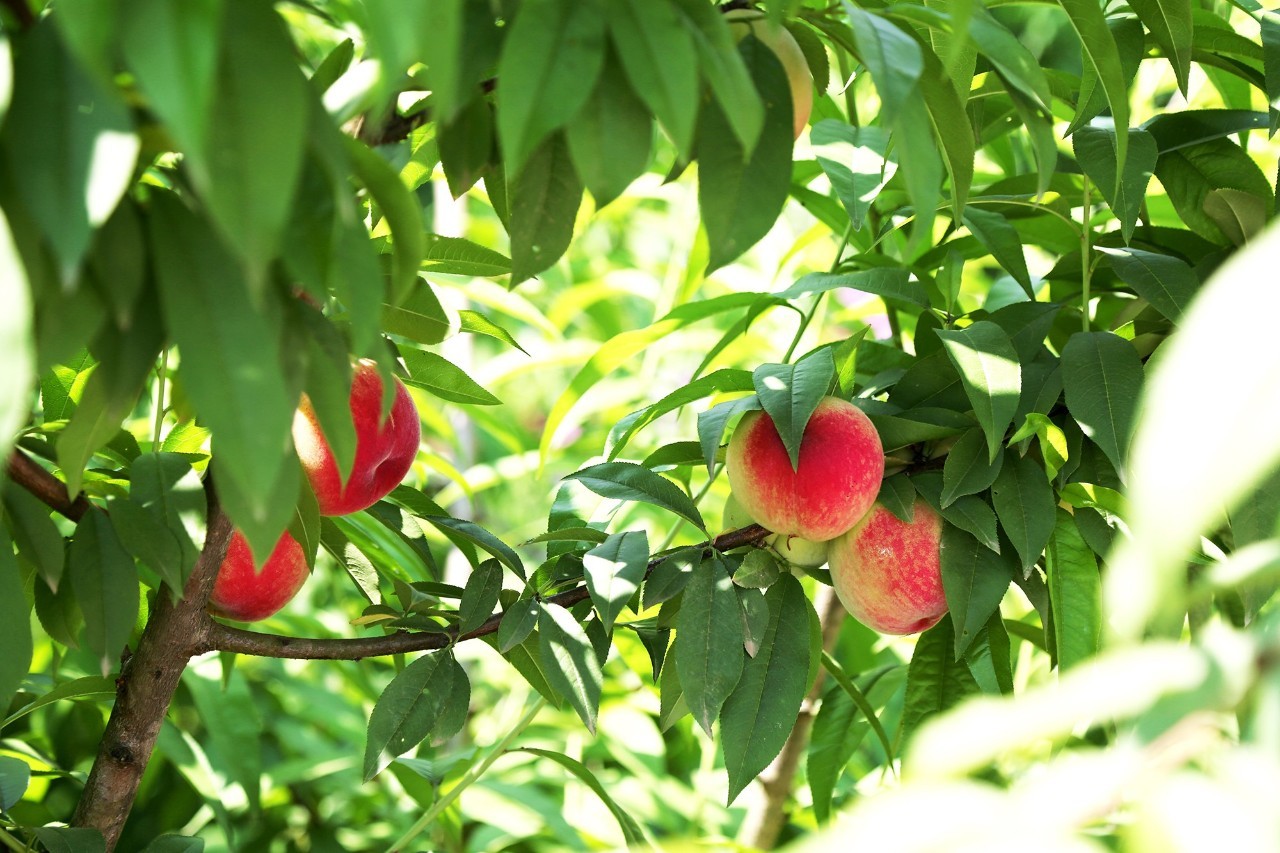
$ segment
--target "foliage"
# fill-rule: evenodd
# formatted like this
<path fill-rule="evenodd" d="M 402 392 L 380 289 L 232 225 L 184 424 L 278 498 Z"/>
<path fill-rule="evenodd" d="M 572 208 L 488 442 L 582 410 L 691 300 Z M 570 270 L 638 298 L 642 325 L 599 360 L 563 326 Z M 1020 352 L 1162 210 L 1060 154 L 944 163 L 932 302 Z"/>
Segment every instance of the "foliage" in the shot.
<path fill-rule="evenodd" d="M 427 831 L 439 849 L 584 848 L 696 836 L 772 846 L 752 824 L 777 795 L 751 784 L 785 748 L 807 751 L 802 773 L 782 779 L 789 839 L 840 816 L 837 831 L 907 850 L 954 841 L 1165 850 L 1200 805 L 1265 848 L 1278 846 L 1265 800 L 1278 774 L 1274 613 L 1280 501 L 1276 347 L 1242 315 L 1266 305 L 1274 253 L 1280 44 L 1276 14 L 1243 2 L 774 3 L 818 81 L 811 128 L 792 146 L 790 93 L 781 64 L 752 36 L 738 44 L 707 0 L 414 0 L 6 2 L 0 24 L 0 348 L 0 452 L 9 457 L 0 540 L 0 845 L 103 850 L 95 829 L 69 827 L 128 656 L 152 615 L 194 575 L 206 535 L 204 484 L 215 477 L 221 507 L 261 554 L 288 528 L 317 558 L 303 596 L 265 626 L 279 638 L 428 638 L 406 654 L 324 662 L 222 652 L 190 663 L 162 726 L 120 849 L 401 849 Z M 808 412 L 828 392 L 850 399 L 873 419 L 889 459 L 880 500 L 901 516 L 921 497 L 945 518 L 943 570 L 951 616 L 915 640 L 888 640 L 819 612 L 829 580 L 821 569 L 796 574 L 745 538 L 717 538 L 725 438 L 744 411 Z M 288 434 L 304 392 L 342 462 L 355 454 L 347 391 L 356 357 L 403 375 L 424 418 L 424 444 L 407 483 L 368 511 L 320 520 Z M 64 501 L 32 491 L 51 472 L 65 487 Z M 798 448 L 807 415 L 787 419 L 784 440 Z"/>

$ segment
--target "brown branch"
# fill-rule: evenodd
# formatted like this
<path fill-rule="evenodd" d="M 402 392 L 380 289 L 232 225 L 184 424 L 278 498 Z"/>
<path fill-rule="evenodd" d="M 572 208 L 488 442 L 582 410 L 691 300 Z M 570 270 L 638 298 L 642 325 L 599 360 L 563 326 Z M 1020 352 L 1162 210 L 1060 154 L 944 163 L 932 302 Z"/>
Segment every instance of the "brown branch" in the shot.
<path fill-rule="evenodd" d="M 377 124 L 370 124 L 368 115 L 362 115 L 349 127 L 349 132 L 371 147 L 398 142 L 407 139 L 413 131 L 433 121 L 433 112 L 430 106 L 425 106 L 410 115 L 404 115 L 394 111 L 383 121 Z M 495 78 L 489 78 L 480 83 L 481 91 L 486 94 L 493 92 L 498 84 Z"/>
<path fill-rule="evenodd" d="M 19 449 L 15 448 L 12 452 L 8 461 L 7 468 L 10 478 L 52 509 L 74 521 L 78 521 L 91 506 L 82 493 L 73 500 L 68 495 L 65 484 L 59 480 Z"/>
<path fill-rule="evenodd" d="M 37 17 L 28 4 L 27 0 L 3 0 L 4 6 L 12 12 L 19 24 L 23 29 L 27 29 L 34 25 L 37 21 Z"/>
<path fill-rule="evenodd" d="M 195 654 L 219 651 L 263 657 L 318 660 L 359 660 L 363 658 L 441 649 L 460 642 L 496 633 L 506 612 L 493 615 L 477 628 L 460 635 L 453 631 L 429 632 L 399 632 L 385 636 L 327 639 L 305 638 L 266 634 L 234 627 L 210 620 L 202 642 L 195 647 Z M 771 532 L 755 524 L 727 532 L 706 543 L 706 547 L 724 551 L 758 542 Z M 589 595 L 586 586 L 579 586 L 546 598 L 545 602 L 568 607 L 587 599 Z M 665 559 L 661 557 L 650 561 L 646 570 L 646 575 Z"/>
<path fill-rule="evenodd" d="M 142 775 L 147 765 L 173 695 L 195 647 L 201 646 L 212 623 L 204 610 L 232 534 L 232 525 L 219 506 L 211 479 L 206 479 L 207 513 L 208 524 L 204 547 L 183 591 L 183 598 L 175 603 L 169 595 L 159 594 L 136 651 L 128 660 L 117 683 L 117 697 L 91 771 L 76 810 L 72 826 L 98 829 L 105 837 L 107 853 L 114 849 L 134 802 Z"/>

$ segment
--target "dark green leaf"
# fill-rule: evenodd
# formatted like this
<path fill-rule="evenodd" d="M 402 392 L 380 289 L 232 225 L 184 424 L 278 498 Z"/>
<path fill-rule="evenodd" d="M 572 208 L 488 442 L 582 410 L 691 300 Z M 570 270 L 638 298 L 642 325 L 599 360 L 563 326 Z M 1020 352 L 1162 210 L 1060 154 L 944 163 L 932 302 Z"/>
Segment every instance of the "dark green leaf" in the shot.
<path fill-rule="evenodd" d="M 735 138 L 745 151 L 752 151 L 758 144 L 767 120 L 763 101 L 768 94 L 758 89 L 758 81 L 753 86 L 753 74 L 739 51 L 729 27 L 720 11 L 702 0 L 673 0 L 682 18 L 681 27 L 693 35 L 702 76 L 709 84 L 717 106 L 727 120 Z M 794 127 L 788 111 L 788 128 Z"/>
<path fill-rule="evenodd" d="M 53 591 L 57 590 L 65 565 L 65 546 L 63 537 L 56 524 L 51 520 L 49 508 L 25 489 L 13 483 L 6 483 L 3 489 L 3 503 L 5 518 L 20 555 L 35 567 L 40 576 Z"/>
<path fill-rule="evenodd" d="M 1021 370 L 1017 354 L 1004 330 L 990 321 L 979 321 L 964 329 L 937 332 L 950 358 L 960 373 L 973 410 L 987 437 L 989 460 L 993 462 L 1003 442 L 1005 433 L 1017 408 L 1021 387 Z"/>
<path fill-rule="evenodd" d="M 644 583 L 642 605 L 646 609 L 659 605 L 673 598 L 684 590 L 703 561 L 703 551 L 698 548 L 689 548 L 677 552 L 665 558 L 655 566 Z"/>
<path fill-rule="evenodd" d="M 705 524 L 696 506 L 686 493 L 670 480 L 635 463 L 623 462 L 608 462 L 591 466 L 569 475 L 565 479 L 577 480 L 593 492 L 603 497 L 626 501 L 639 501 L 649 503 L 674 513 L 688 520 L 701 530 L 705 530 Z"/>
<path fill-rule="evenodd" d="M 920 635 L 909 666 L 903 714 L 903 733 L 908 737 L 928 718 L 953 707 L 966 697 L 981 692 L 965 662 L 957 661 L 953 645 L 954 629 L 949 615 L 932 628 Z"/>
<path fill-rule="evenodd" d="M 1012 695 L 1013 689 L 1011 643 L 998 607 L 974 639 L 964 656 L 971 673 L 984 693 L 991 695 Z"/>
<path fill-rule="evenodd" d="M 445 311 L 431 285 L 418 277 L 415 284 L 398 304 L 387 304 L 382 307 L 381 326 L 383 331 L 406 338 L 420 344 L 429 345 L 439 343 L 452 335 L 456 330 L 456 325 Z"/>
<path fill-rule="evenodd" d="M 1100 447 L 1118 471 L 1123 471 L 1130 441 L 1138 399 L 1143 385 L 1143 366 L 1137 352 L 1130 343 L 1110 332 L 1077 333 L 1069 338 L 1062 352 L 1063 382 L 1067 407 L 1086 435 Z"/>
<path fill-rule="evenodd" d="M 1117 134 L 1114 130 L 1092 127 L 1082 127 L 1073 134 L 1073 145 L 1077 160 L 1090 179 L 1098 186 L 1121 225 L 1122 233 L 1126 242 L 1130 240 L 1145 198 L 1147 187 L 1157 163 L 1157 147 L 1154 138 L 1145 131 L 1134 129 L 1128 130 L 1129 150 L 1123 174 L 1117 174 Z"/>
<path fill-rule="evenodd" d="M 791 287 L 776 295 L 787 300 L 806 293 L 823 292 L 842 287 L 879 296 L 884 299 L 907 303 L 924 308 L 928 307 L 928 296 L 922 284 L 911 280 L 910 271 L 900 268 L 878 268 L 851 273 L 813 273 L 805 275 Z"/>
<path fill-rule="evenodd" d="M 509 607 L 504 613 L 497 632 L 498 650 L 504 654 L 525 641 L 536 626 L 540 609 L 537 601 L 532 598 L 520 598 Z"/>
<path fill-rule="evenodd" d="M 712 471 L 716 460 L 725 428 L 729 420 L 735 415 L 762 409 L 759 398 L 755 394 L 718 404 L 698 414 L 697 429 L 708 471 Z"/>
<path fill-rule="evenodd" d="M 512 286 L 544 271 L 561 258 L 570 243 L 577 214 L 582 199 L 583 187 L 575 171 L 563 134 L 555 133 L 530 155 L 527 164 L 511 185 L 509 231 L 511 239 Z"/>
<path fill-rule="evenodd" d="M 905 474 L 897 474 L 883 479 L 876 501 L 882 504 L 896 517 L 905 522 L 910 522 L 914 515 L 914 507 L 916 496 L 916 491 L 910 478 Z"/>
<path fill-rule="evenodd" d="M 1130 0 L 1130 6 L 1147 28 L 1174 70 L 1179 89 L 1184 95 L 1188 95 L 1189 75 L 1192 58 L 1193 38 L 1193 4 L 1188 0 Z M 1278 93 L 1270 92 L 1272 98 Z"/>
<path fill-rule="evenodd" d="M 633 89 L 668 133 L 683 158 L 691 155 L 699 98 L 698 56 L 692 32 L 683 25 L 680 14 L 672 4 L 647 0 L 626 0 L 611 5 L 607 16 L 610 38 Z"/>
<path fill-rule="evenodd" d="M 941 549 L 942 580 L 951 619 L 955 631 L 954 648 L 957 661 L 962 657 L 999 605 L 1012 580 L 1013 572 L 1009 560 L 995 553 L 964 531 L 947 524 L 943 531 Z"/>
<path fill-rule="evenodd" d="M 521 747 L 522 751 L 528 752 L 554 761 L 568 770 L 595 793 L 616 819 L 628 845 L 646 843 L 646 838 L 642 828 L 609 794 L 601 783 L 584 764 L 560 753 L 533 747 Z"/>
<path fill-rule="evenodd" d="M 453 121 L 459 110 L 470 101 L 484 77 L 492 73 L 492 66 L 499 53 L 500 35 L 491 7 L 468 0 L 436 0 L 425 4 L 428 24 L 419 36 L 425 56 L 431 57 L 428 68 L 434 102 L 438 103 L 441 120 L 447 122 Z"/>
<path fill-rule="evenodd" d="M 763 409 L 772 420 L 788 454 L 793 470 L 798 469 L 800 450 L 805 428 L 811 415 L 829 390 L 835 375 L 835 369 L 830 350 L 825 349 L 794 364 L 763 364 L 753 371 L 753 382 Z"/>
<path fill-rule="evenodd" d="M 1011 223 L 999 213 L 970 205 L 964 210 L 963 221 L 973 235 L 991 254 L 1005 271 L 1016 280 L 1030 299 L 1035 300 L 1035 289 L 1026 265 L 1021 237 Z"/>
<path fill-rule="evenodd" d="M 1084 56 L 1093 68 L 1105 94 L 1115 125 L 1120 128 L 1129 128 L 1128 87 L 1116 42 L 1109 29 L 1102 7 L 1093 0 L 1058 0 L 1080 40 Z M 1127 155 L 1129 134 L 1115 136 L 1115 158 L 1119 175 L 1126 174 L 1124 165 Z"/>
<path fill-rule="evenodd" d="M 685 699 L 702 729 L 711 737 L 713 723 L 742 676 L 745 658 L 737 593 L 721 556 L 713 551 L 693 573 L 683 594 L 683 602 L 678 617 L 675 659 Z"/>
<path fill-rule="evenodd" d="M 569 125 L 566 134 L 571 156 L 578 174 L 600 208 L 621 195 L 632 181 L 643 173 L 649 161 L 652 138 L 652 121 L 642 101 L 631 89 L 618 62 L 610 53 L 597 86 L 586 106 Z"/>
<path fill-rule="evenodd" d="M 495 154 L 493 109 L 486 98 L 476 96 L 448 123 L 441 122 L 437 126 L 437 140 L 441 165 L 445 173 L 451 195 L 456 199 L 461 197 L 485 175 Z"/>
<path fill-rule="evenodd" d="M 393 759 L 419 743 L 434 727 L 448 697 L 451 683 L 460 667 L 450 652 L 441 651 L 425 654 L 406 667 L 389 683 L 376 702 L 369 721 L 362 777 L 367 781 L 379 773 Z"/>
<path fill-rule="evenodd" d="M 1247 152 L 1232 141 L 1221 137 L 1172 151 L 1163 151 L 1158 160 L 1155 174 L 1164 187 L 1180 218 L 1197 234 L 1217 243 L 1225 243 L 1228 239 L 1213 216 L 1206 211 L 1206 201 L 1214 191 L 1225 189 L 1238 190 L 1261 199 L 1268 210 L 1272 207 L 1274 195 L 1269 182 Z"/>
<path fill-rule="evenodd" d="M 582 627 L 569 611 L 557 604 L 542 604 L 538 622 L 539 646 L 546 677 L 551 686 L 567 699 L 589 730 L 594 733 L 601 695 L 602 681 L 601 665 L 598 657 Z"/>
<path fill-rule="evenodd" d="M 106 514 L 95 508 L 85 514 L 77 526 L 69 551 L 68 578 L 85 620 L 85 642 L 97 658 L 102 674 L 106 675 L 120 656 L 137 620 L 139 604 L 138 577 L 133 559 L 120 543 Z"/>
<path fill-rule="evenodd" d="M 6 651 L 0 657 L 0 709 L 7 710 L 12 698 L 26 677 L 33 653 L 33 644 L 30 626 L 30 606 L 23 589 L 23 580 L 13 553 L 12 546 L 4 529 L 0 526 L 0 647 Z M 7 811 L 11 804 L 6 793 L 4 765 L 0 764 L 0 811 Z"/>
<path fill-rule="evenodd" d="M 1110 258 L 1112 268 L 1120 278 L 1170 320 L 1177 321 L 1197 290 L 1200 283 L 1195 271 L 1182 260 L 1172 255 L 1129 248 L 1117 249 L 1099 247 L 1098 251 L 1102 252 Z"/>
<path fill-rule="evenodd" d="M 0 812 L 7 812 L 20 801 L 30 782 L 30 765 L 25 761 L 18 758 L 6 756 L 0 756 Z M 0 697 L 5 694 L 0 690 Z"/>
<path fill-rule="evenodd" d="M 486 529 L 473 522 L 446 516 L 423 514 L 422 518 L 447 534 L 452 534 L 481 547 L 510 569 L 523 580 L 526 578 L 524 566 L 517 553 Z"/>
<path fill-rule="evenodd" d="M 765 593 L 768 617 L 767 627 L 756 655 L 745 663 L 739 681 L 724 703 L 721 715 L 721 738 L 729 781 L 728 800 L 731 804 L 738 795 L 779 753 L 795 725 L 800 706 L 809 686 L 809 612 L 812 608 L 798 580 L 788 574 Z"/>
<path fill-rule="evenodd" d="M 882 670 L 863 677 L 861 690 L 846 678 L 840 683 L 832 684 L 825 692 L 814 722 L 807 754 L 806 771 L 813 798 L 814 814 L 821 825 L 827 823 L 831 816 L 832 799 L 837 781 L 871 727 L 865 714 L 845 687 L 846 683 L 863 696 L 864 704 L 871 708 L 882 707 L 902 688 L 906 672 L 905 667 L 898 666 L 886 672 Z M 890 748 L 885 754 L 893 755 Z"/>
<path fill-rule="evenodd" d="M 410 374 L 405 383 L 423 389 L 442 399 L 466 405 L 500 405 L 501 401 L 474 381 L 460 368 L 436 353 L 401 345 L 399 352 Z"/>
<path fill-rule="evenodd" d="M 459 618 L 458 631 L 460 635 L 468 633 L 480 627 L 492 614 L 498 602 L 498 595 L 502 588 L 502 565 L 495 560 L 486 560 L 469 575 L 459 606 Z"/>
<path fill-rule="evenodd" d="M 1055 526 L 1047 550 L 1046 574 L 1056 631 L 1058 667 L 1064 670 L 1097 654 L 1100 646 L 1103 619 L 1101 596 L 1101 581 L 1095 556 L 1084 541 L 1071 516 L 1066 510 L 1058 509 Z"/>
<path fill-rule="evenodd" d="M 990 486 L 1001 471 L 1004 454 L 998 454 L 993 462 L 988 458 L 986 441 L 982 430 L 974 429 L 965 433 L 949 451 L 944 464 L 941 500 L 944 507 L 949 506 L 959 497 L 980 493 Z"/>
<path fill-rule="evenodd" d="M 1019 457 L 1010 449 L 1003 467 L 992 488 L 992 500 L 1002 526 L 1010 538 L 1019 557 L 1024 575 L 1028 573 L 1042 554 L 1054 527 L 1055 503 L 1053 489 L 1040 465 L 1028 457 Z"/>
<path fill-rule="evenodd" d="M 36 837 L 49 853 L 105 853 L 106 845 L 102 833 L 96 829 L 48 826 L 36 828 L 34 832 Z"/>
<path fill-rule="evenodd" d="M 744 640 L 744 648 L 749 658 L 754 658 L 761 649 L 761 644 L 765 641 L 770 622 L 768 605 L 764 592 L 758 589 L 750 589 L 737 584 L 737 593 Z"/>
<path fill-rule="evenodd" d="M 643 530 L 611 535 L 604 543 L 595 547 L 583 557 L 585 581 L 593 602 L 606 631 L 611 631 L 616 618 L 638 590 L 644 577 L 649 555 L 647 536 Z"/>

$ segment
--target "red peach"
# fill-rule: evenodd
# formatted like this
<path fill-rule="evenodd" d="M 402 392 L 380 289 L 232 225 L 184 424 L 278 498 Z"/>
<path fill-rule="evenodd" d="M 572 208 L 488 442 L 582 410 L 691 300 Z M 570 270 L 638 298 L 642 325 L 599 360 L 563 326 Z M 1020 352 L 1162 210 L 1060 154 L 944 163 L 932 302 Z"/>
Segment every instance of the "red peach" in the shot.
<path fill-rule="evenodd" d="M 404 384 L 393 376 L 396 387 L 395 399 L 386 420 L 380 422 L 382 410 L 382 382 L 374 362 L 364 360 L 353 371 L 350 401 L 357 441 L 353 468 L 344 485 L 328 442 L 324 436 L 309 399 L 304 396 L 293 422 L 293 437 L 297 453 L 317 498 L 321 514 L 327 516 L 346 515 L 371 506 L 392 491 L 408 473 L 419 447 L 421 428 L 418 412 Z"/>
<path fill-rule="evenodd" d="M 880 438 L 869 418 L 852 403 L 829 396 L 819 403 L 807 424 L 800 446 L 798 469 L 793 469 L 787 452 L 772 419 L 761 410 L 746 414 L 735 430 L 728 447 L 726 469 L 733 493 L 751 519 L 775 533 L 820 542 L 836 538 L 859 521 L 875 501 L 884 471 L 884 456 Z"/>
<path fill-rule="evenodd" d="M 926 630 L 939 622 L 948 609 L 941 578 L 940 551 L 942 520 L 930 506 L 917 499 L 911 522 L 903 522 L 878 502 L 862 521 L 830 544 L 829 567 L 834 588 L 843 605 L 859 622 L 883 634 L 913 634 Z"/>
<path fill-rule="evenodd" d="M 257 621 L 276 613 L 299 591 L 309 574 L 306 557 L 300 544 L 287 532 L 282 534 L 261 569 L 255 571 L 252 554 L 244 536 L 238 530 L 233 533 L 226 557 L 220 567 L 209 602 L 209 610 L 216 615 L 239 621 Z"/>

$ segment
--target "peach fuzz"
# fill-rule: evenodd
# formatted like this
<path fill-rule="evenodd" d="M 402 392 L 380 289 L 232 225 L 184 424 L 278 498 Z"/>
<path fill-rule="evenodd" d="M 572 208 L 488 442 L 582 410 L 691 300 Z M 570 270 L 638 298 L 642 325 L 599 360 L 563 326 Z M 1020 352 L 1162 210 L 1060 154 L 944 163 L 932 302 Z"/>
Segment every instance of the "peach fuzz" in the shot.
<path fill-rule="evenodd" d="M 393 405 L 385 421 L 381 421 L 383 388 L 381 378 L 374 363 L 366 360 L 359 363 L 353 371 L 350 401 L 357 441 L 353 469 L 344 484 L 336 462 L 308 399 L 304 396 L 293 422 L 293 435 L 296 451 L 318 501 L 321 514 L 327 516 L 346 515 L 371 506 L 392 491 L 405 478 L 418 451 L 421 435 L 421 425 L 417 410 L 404 384 L 393 375 L 396 391 Z"/>
<path fill-rule="evenodd" d="M 282 534 L 260 570 L 255 571 L 252 553 L 244 536 L 238 530 L 233 533 L 225 559 L 220 567 L 209 601 L 209 610 L 216 615 L 239 621 L 258 621 L 276 613 L 299 591 L 309 574 L 306 557 L 300 544 L 287 532 Z"/>
<path fill-rule="evenodd" d="M 844 606 L 855 619 L 880 633 L 902 635 L 924 631 L 939 622 L 948 610 L 941 577 L 940 556 L 942 520 L 930 506 L 917 499 L 911 522 L 903 522 L 878 502 L 863 520 L 832 543 L 829 553 L 829 567 L 835 591 Z"/>
<path fill-rule="evenodd" d="M 884 456 L 880 438 L 869 418 L 855 405 L 831 396 L 821 400 L 807 424 L 801 443 L 798 469 L 792 469 L 789 456 L 771 418 L 761 410 L 746 414 L 735 430 L 728 446 L 726 468 L 733 494 L 751 518 L 774 533 L 820 542 L 835 538 L 856 524 L 874 503 L 884 471 Z"/>

